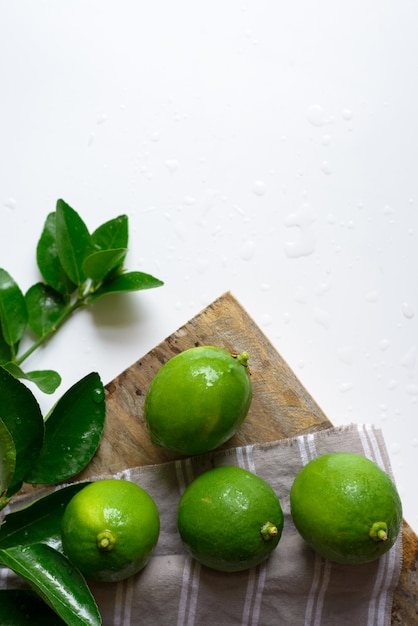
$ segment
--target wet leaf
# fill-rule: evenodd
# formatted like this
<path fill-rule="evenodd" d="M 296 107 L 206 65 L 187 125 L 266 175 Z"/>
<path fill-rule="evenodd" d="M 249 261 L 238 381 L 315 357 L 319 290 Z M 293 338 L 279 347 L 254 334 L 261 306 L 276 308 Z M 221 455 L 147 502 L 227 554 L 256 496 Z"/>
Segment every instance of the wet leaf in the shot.
<path fill-rule="evenodd" d="M 103 281 L 109 273 L 113 271 L 122 264 L 126 254 L 126 249 L 110 249 L 108 250 L 102 250 L 94 252 L 86 258 L 83 264 L 83 270 L 86 276 L 97 282 Z"/>
<path fill-rule="evenodd" d="M 7 515 L 0 529 L 0 548 L 7 548 L 19 545 L 24 545 L 41 542 L 46 543 L 57 549 L 61 549 L 61 540 L 60 529 L 62 517 L 66 506 L 72 497 L 89 483 L 83 482 L 73 484 L 60 488 L 45 496 L 41 497 L 24 507 Z"/>
<path fill-rule="evenodd" d="M 128 249 L 128 217 L 125 215 L 121 215 L 106 222 L 100 226 L 92 233 L 91 238 L 94 247 L 99 250 L 122 249 Z"/>
<path fill-rule="evenodd" d="M 25 579 L 40 596 L 69 626 L 99 626 L 101 622 L 100 614 L 94 599 L 84 578 L 65 556 L 47 544 L 38 543 L 24 546 L 17 546 L 5 549 L 0 549 L 0 562 Z"/>
<path fill-rule="evenodd" d="M 62 200 L 57 201 L 56 214 L 56 244 L 58 256 L 62 266 L 69 277 L 77 286 L 81 286 L 85 282 L 86 278 L 83 268 L 83 263 L 86 258 L 92 251 L 91 238 L 86 225 L 78 213 Z"/>
<path fill-rule="evenodd" d="M 37 265 L 45 282 L 58 292 L 68 297 L 76 289 L 76 285 L 72 282 L 65 272 L 59 258 L 56 243 L 56 216 L 54 211 L 47 216 L 41 236 L 38 243 L 36 251 Z"/>
<path fill-rule="evenodd" d="M 105 390 L 98 374 L 93 372 L 74 384 L 58 401 L 46 419 L 44 443 L 38 458 L 25 478 L 26 482 L 36 484 L 53 484 L 67 479 L 79 473 L 89 462 L 98 448 L 104 427 L 106 413 Z"/>
<path fill-rule="evenodd" d="M 142 290 L 154 288 L 164 285 L 162 281 L 146 273 L 133 271 L 121 274 L 110 280 L 105 282 L 96 292 L 89 297 L 89 302 L 92 302 L 105 295 L 117 293 Z"/>
<path fill-rule="evenodd" d="M 0 324 L 0 365 L 5 363 L 11 360 L 12 358 L 12 350 L 10 346 L 8 345 L 3 336 L 2 328 L 1 327 L 1 322 Z"/>
<path fill-rule="evenodd" d="M 23 371 L 20 366 L 13 362 L 8 362 L 3 364 L 3 368 L 5 369 L 16 378 L 27 380 L 33 383 L 43 392 L 49 394 L 54 393 L 61 383 L 61 377 L 55 370 L 36 370 L 29 372 Z"/>
<path fill-rule="evenodd" d="M 0 496 L 6 492 L 12 481 L 15 470 L 16 458 L 16 451 L 12 436 L 4 422 L 0 418 Z"/>
<path fill-rule="evenodd" d="M 16 345 L 22 337 L 27 326 L 28 316 L 24 297 L 19 287 L 10 274 L 3 269 L 0 269 L 0 318 L 3 337 L 6 343 L 10 346 Z"/>
<path fill-rule="evenodd" d="M 5 369 L 0 366 L 0 417 L 12 436 L 16 452 L 16 465 L 11 485 L 18 483 L 23 480 L 38 456 L 43 443 L 44 425 L 42 414 L 36 398 L 28 388 Z"/>
<path fill-rule="evenodd" d="M 0 590 L 0 624 L 11 626 L 65 626 L 65 622 L 45 603 L 35 591 L 28 589 L 14 589 L 12 590 Z"/>
<path fill-rule="evenodd" d="M 26 305 L 28 313 L 28 322 L 30 327 L 38 336 L 42 337 L 55 328 L 58 321 L 66 310 L 66 302 L 64 296 L 48 285 L 41 283 L 37 283 L 29 288 L 25 296 Z"/>

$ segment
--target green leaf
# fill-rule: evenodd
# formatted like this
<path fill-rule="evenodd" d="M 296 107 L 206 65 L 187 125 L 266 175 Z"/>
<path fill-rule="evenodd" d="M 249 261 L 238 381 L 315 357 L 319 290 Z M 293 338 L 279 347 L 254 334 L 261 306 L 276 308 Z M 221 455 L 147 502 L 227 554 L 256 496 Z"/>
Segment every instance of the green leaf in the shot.
<path fill-rule="evenodd" d="M 60 530 L 62 517 L 66 506 L 73 496 L 88 484 L 87 482 L 73 484 L 60 488 L 45 496 L 39 498 L 28 505 L 6 516 L 0 529 L 0 548 L 5 548 L 42 542 L 61 550 L 61 535 Z"/>
<path fill-rule="evenodd" d="M 16 378 L 27 380 L 33 383 L 44 393 L 50 394 L 54 393 L 61 383 L 61 377 L 55 370 L 36 370 L 29 372 L 25 372 L 15 362 L 7 362 L 2 365 L 4 369 L 5 369 Z"/>
<path fill-rule="evenodd" d="M 89 296 L 88 301 L 92 302 L 105 295 L 116 293 L 142 290 L 159 287 L 164 284 L 162 281 L 148 274 L 141 272 L 133 271 L 119 275 L 103 284 L 99 289 Z"/>
<path fill-rule="evenodd" d="M 5 493 L 11 484 L 15 470 L 16 460 L 16 451 L 12 436 L 9 430 L 1 418 L 0 420 L 0 497 Z"/>
<path fill-rule="evenodd" d="M 74 384 L 58 401 L 46 419 L 44 444 L 40 454 L 25 478 L 26 482 L 36 484 L 53 484 L 67 479 L 79 473 L 89 462 L 98 448 L 103 431 L 106 413 L 105 390 L 98 374 L 93 372 Z"/>
<path fill-rule="evenodd" d="M 0 624 L 11 626 L 65 626 L 65 622 L 45 603 L 35 591 L 28 589 L 11 589 L 9 590 L 0 590 Z"/>
<path fill-rule="evenodd" d="M 9 346 L 13 346 L 17 344 L 23 335 L 27 326 L 28 316 L 24 297 L 20 289 L 10 274 L 3 269 L 0 269 L 0 319 L 4 339 Z"/>
<path fill-rule="evenodd" d="M 0 549 L 0 562 L 25 579 L 30 585 L 57 614 L 70 626 L 99 626 L 101 622 L 100 612 L 84 578 L 80 573 L 65 556 L 47 544 L 37 543 L 24 546 L 17 546 L 6 549 Z"/>
<path fill-rule="evenodd" d="M 44 423 L 40 408 L 35 397 L 30 390 L 3 367 L 0 367 L 0 417 L 8 429 L 13 439 L 16 451 L 16 464 L 12 482 L 12 485 L 22 481 L 38 456 L 42 446 L 44 431 Z"/>
<path fill-rule="evenodd" d="M 0 365 L 7 362 L 11 360 L 13 356 L 11 347 L 8 345 L 3 336 L 2 328 L 1 327 L 1 322 L 0 325 Z"/>
<path fill-rule="evenodd" d="M 26 305 L 28 313 L 28 322 L 30 327 L 38 336 L 42 337 L 54 329 L 58 321 L 66 310 L 66 302 L 64 296 L 48 285 L 41 283 L 37 283 L 29 288 L 25 296 Z"/>
<path fill-rule="evenodd" d="M 76 286 L 70 279 L 65 272 L 59 259 L 56 242 L 56 214 L 53 212 L 47 216 L 42 233 L 37 246 L 36 252 L 37 264 L 42 276 L 47 284 L 60 293 L 67 297 L 76 290 Z"/>
<path fill-rule="evenodd" d="M 120 266 L 126 255 L 126 249 L 109 249 L 107 250 L 102 250 L 94 252 L 86 258 L 83 264 L 83 270 L 85 275 L 97 282 L 105 280 L 106 276 Z"/>
<path fill-rule="evenodd" d="M 120 249 L 128 249 L 128 217 L 125 215 L 121 215 L 99 226 L 92 234 L 91 239 L 94 247 L 99 250 Z"/>
<path fill-rule="evenodd" d="M 92 247 L 91 238 L 86 225 L 78 213 L 62 200 L 57 200 L 56 213 L 56 243 L 58 256 L 62 266 L 69 277 L 77 286 L 81 286 L 86 280 L 86 276 L 83 270 L 83 264 L 85 259 L 92 251 Z"/>

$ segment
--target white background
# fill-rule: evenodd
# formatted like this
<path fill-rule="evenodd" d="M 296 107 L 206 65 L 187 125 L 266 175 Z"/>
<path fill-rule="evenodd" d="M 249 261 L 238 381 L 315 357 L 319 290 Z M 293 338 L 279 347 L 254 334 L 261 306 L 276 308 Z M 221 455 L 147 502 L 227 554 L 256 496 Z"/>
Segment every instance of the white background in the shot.
<path fill-rule="evenodd" d="M 383 429 L 404 506 L 404 517 L 418 531 L 417 469 L 418 225 L 417 139 L 418 135 L 418 8 L 413 0 L 376 0 L 278 2 L 263 0 L 196 1 L 0 0 L 0 266 L 10 272 L 23 291 L 39 279 L 34 251 L 45 219 L 60 197 L 78 211 L 92 231 L 105 220 L 127 213 L 130 221 L 130 246 L 126 268 L 150 273 L 165 281 L 163 288 L 101 300 L 92 310 L 79 312 L 49 343 L 26 362 L 27 369 L 56 368 L 64 378 L 60 393 L 91 370 L 99 371 L 105 384 L 228 289 L 253 317 L 333 423 L 373 422 Z M 39 396 L 43 410 L 49 409 L 55 397 Z"/>

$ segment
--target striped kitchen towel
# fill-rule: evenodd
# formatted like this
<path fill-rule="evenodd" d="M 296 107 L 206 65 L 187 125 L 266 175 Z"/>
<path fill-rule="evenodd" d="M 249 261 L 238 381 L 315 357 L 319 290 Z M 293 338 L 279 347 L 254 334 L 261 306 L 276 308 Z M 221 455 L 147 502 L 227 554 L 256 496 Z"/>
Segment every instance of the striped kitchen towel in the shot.
<path fill-rule="evenodd" d="M 145 488 L 154 498 L 160 511 L 161 533 L 155 552 L 147 566 L 138 575 L 116 584 L 90 583 L 101 612 L 104 626 L 314 626 L 390 626 L 393 593 L 399 578 L 402 556 L 401 535 L 390 551 L 375 562 L 358 566 L 346 566 L 332 563 L 316 555 L 298 535 L 290 517 L 289 494 L 294 477 L 303 465 L 320 454 L 337 451 L 357 452 L 370 458 L 393 477 L 382 433 L 376 426 L 354 424 L 264 444 L 257 444 L 217 451 L 208 454 L 162 464 L 128 469 L 115 477 L 131 480 Z M 200 473 L 218 465 L 236 465 L 256 473 L 271 485 L 280 499 L 285 517 L 283 534 L 277 548 L 265 562 L 250 570 L 237 573 L 220 573 L 201 566 L 187 554 L 181 543 L 176 527 L 176 513 L 179 497 L 189 483 Z M 0 578 L 3 588 L 17 585 L 12 573 Z"/>

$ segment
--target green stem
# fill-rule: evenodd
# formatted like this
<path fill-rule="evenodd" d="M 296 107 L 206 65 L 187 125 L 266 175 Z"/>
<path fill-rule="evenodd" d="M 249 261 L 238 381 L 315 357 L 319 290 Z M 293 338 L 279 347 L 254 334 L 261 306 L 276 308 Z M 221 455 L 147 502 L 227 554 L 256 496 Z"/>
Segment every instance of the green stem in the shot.
<path fill-rule="evenodd" d="M 370 530 L 369 535 L 372 540 L 377 542 L 381 541 L 385 541 L 389 538 L 387 533 L 388 531 L 387 523 L 379 521 L 373 524 Z"/>
<path fill-rule="evenodd" d="M 278 529 L 274 524 L 269 521 L 262 526 L 262 527 L 260 531 L 263 539 L 266 541 L 270 540 L 278 535 Z"/>
<path fill-rule="evenodd" d="M 36 340 L 22 355 L 14 360 L 17 365 L 21 365 L 31 354 L 51 337 L 56 331 L 75 311 L 83 306 L 86 302 L 86 295 L 81 295 L 73 303 L 66 307 L 62 314 L 57 320 L 53 327 L 43 335 Z"/>

